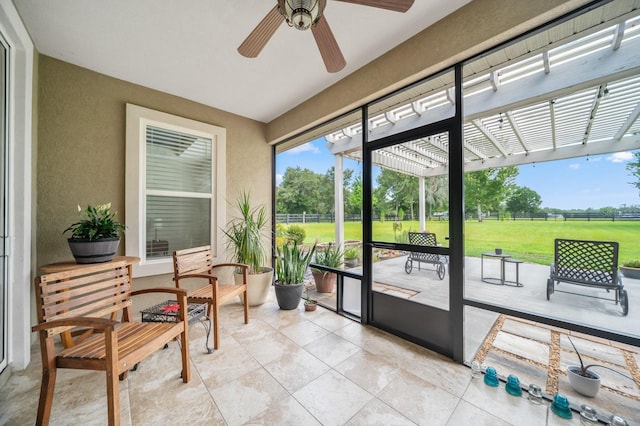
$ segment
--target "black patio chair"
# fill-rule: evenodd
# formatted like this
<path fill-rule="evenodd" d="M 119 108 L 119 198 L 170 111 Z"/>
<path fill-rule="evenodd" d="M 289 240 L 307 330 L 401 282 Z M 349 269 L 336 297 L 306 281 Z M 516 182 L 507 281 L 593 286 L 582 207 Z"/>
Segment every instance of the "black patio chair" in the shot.
<path fill-rule="evenodd" d="M 583 294 L 557 290 L 557 286 L 561 282 L 583 286 L 601 288 L 608 292 L 613 291 L 615 295 L 614 301 L 622 307 L 623 315 L 628 315 L 628 295 L 622 284 L 622 278 L 618 268 L 618 258 L 619 244 L 615 242 L 576 240 L 564 239 L 555 239 L 554 262 L 551 266 L 550 275 L 547 281 L 547 301 L 555 291 L 587 296 Z M 601 299 L 612 300 L 603 298 L 596 297 Z"/>
<path fill-rule="evenodd" d="M 435 265 L 435 269 L 440 280 L 443 280 L 445 276 L 445 270 L 446 256 L 442 256 L 438 254 L 418 252 L 410 252 L 407 260 L 405 264 L 405 271 L 408 275 L 412 272 L 413 266 L 413 262 L 417 262 L 419 271 L 421 263 L 423 263 Z M 410 244 L 415 245 L 437 247 L 438 245 L 435 233 L 421 232 L 409 232 L 408 235 Z"/>

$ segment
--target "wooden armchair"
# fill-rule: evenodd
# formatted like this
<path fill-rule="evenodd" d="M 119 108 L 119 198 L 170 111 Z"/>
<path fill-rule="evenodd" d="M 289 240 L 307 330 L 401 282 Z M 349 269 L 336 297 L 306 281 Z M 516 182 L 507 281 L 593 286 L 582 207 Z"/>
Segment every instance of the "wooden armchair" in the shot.
<path fill-rule="evenodd" d="M 132 291 L 128 269 L 125 261 L 88 265 L 82 268 L 43 275 L 35 279 L 38 323 L 31 329 L 39 334 L 43 371 L 36 425 L 48 425 L 50 419 L 57 369 L 66 368 L 106 371 L 108 425 L 120 425 L 119 388 L 118 378 L 124 379 L 127 372 L 141 361 L 176 338 L 181 340 L 182 382 L 190 381 L 190 367 L 188 333 L 188 323 L 185 316 L 187 303 L 185 290 L 164 287 Z M 170 323 L 137 322 L 132 320 L 132 296 L 151 292 L 166 293 L 177 299 L 180 309 L 177 321 Z M 82 333 L 68 348 L 62 349 L 53 343 L 55 335 L 75 330 Z M 123 317 L 120 322 L 113 319 L 120 311 Z"/>
<path fill-rule="evenodd" d="M 248 324 L 248 266 L 244 264 L 230 263 L 213 264 L 210 246 L 203 246 L 173 252 L 174 278 L 177 287 L 181 288 L 183 280 L 197 278 L 208 280 L 208 284 L 188 292 L 188 303 L 206 303 L 208 307 L 208 315 L 214 335 L 214 349 L 218 349 L 220 341 L 219 334 L 219 306 L 237 296 L 243 296 L 244 306 L 244 323 Z M 238 285 L 218 284 L 218 278 L 213 274 L 215 269 L 223 267 L 235 267 L 242 270 L 243 278 L 243 283 Z"/>

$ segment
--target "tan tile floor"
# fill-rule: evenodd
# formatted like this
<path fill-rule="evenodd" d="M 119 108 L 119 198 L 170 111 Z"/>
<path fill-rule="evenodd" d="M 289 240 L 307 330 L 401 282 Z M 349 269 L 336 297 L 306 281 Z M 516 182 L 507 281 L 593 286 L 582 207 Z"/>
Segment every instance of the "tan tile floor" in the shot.
<path fill-rule="evenodd" d="M 232 425 L 255 424 L 282 425 L 519 425 L 580 425 L 578 415 L 569 421 L 557 417 L 544 405 L 531 404 L 526 397 L 514 397 L 505 392 L 503 383 L 498 389 L 486 386 L 481 379 L 471 379 L 468 368 L 403 340 L 344 318 L 322 308 L 314 312 L 304 312 L 302 304 L 298 310 L 281 312 L 271 298 L 265 305 L 251 308 L 249 325 L 243 325 L 241 305 L 233 303 L 222 307 L 221 348 L 211 355 L 204 352 L 205 332 L 197 323 L 190 328 L 192 369 L 192 381 L 185 385 L 179 378 L 179 350 L 176 344 L 157 352 L 145 361 L 121 383 L 121 420 L 123 425 Z M 93 372 L 61 370 L 58 375 L 51 425 L 100 425 L 106 422 L 104 374 Z M 39 347 L 33 346 L 32 362 L 27 370 L 14 373 L 0 392 L 0 425 L 34 425 L 40 381 Z"/>

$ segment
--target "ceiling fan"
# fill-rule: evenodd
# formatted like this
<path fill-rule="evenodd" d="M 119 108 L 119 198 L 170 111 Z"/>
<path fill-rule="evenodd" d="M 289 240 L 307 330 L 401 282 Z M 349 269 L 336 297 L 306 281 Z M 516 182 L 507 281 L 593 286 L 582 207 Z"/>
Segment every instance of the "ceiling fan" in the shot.
<path fill-rule="evenodd" d="M 343 69 L 346 63 L 329 25 L 323 15 L 327 0 L 277 0 L 277 3 L 254 29 L 239 47 L 238 52 L 245 57 L 256 58 L 284 20 L 288 25 L 299 30 L 306 30 L 310 28 L 328 72 L 333 73 Z M 415 0 L 334 0 L 344 2 L 390 10 L 405 13 L 412 5 Z"/>

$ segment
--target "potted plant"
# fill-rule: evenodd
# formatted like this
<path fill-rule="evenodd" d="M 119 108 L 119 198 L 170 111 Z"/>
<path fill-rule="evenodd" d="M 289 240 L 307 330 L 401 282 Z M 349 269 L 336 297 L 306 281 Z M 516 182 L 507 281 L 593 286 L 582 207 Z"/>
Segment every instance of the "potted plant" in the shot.
<path fill-rule="evenodd" d="M 640 280 L 640 260 L 633 260 L 631 261 L 625 262 L 620 266 L 621 274 L 627 278 Z"/>
<path fill-rule="evenodd" d="M 264 265 L 267 259 L 266 251 L 263 242 L 263 236 L 264 230 L 268 223 L 266 209 L 264 205 L 252 207 L 250 201 L 250 196 L 249 192 L 244 192 L 237 198 L 235 206 L 240 215 L 231 220 L 223 231 L 227 238 L 227 249 L 232 252 L 235 262 L 249 265 L 248 283 L 248 305 L 253 306 L 263 304 L 266 300 L 273 277 L 273 269 Z M 236 284 L 241 284 L 243 279 L 242 272 L 236 272 L 234 276 Z"/>
<path fill-rule="evenodd" d="M 359 257 L 359 250 L 357 246 L 350 245 L 345 248 L 344 253 L 344 260 L 345 266 L 350 268 L 358 265 Z"/>
<path fill-rule="evenodd" d="M 311 249 L 305 251 L 304 249 L 298 246 L 297 241 L 292 244 L 285 244 L 282 248 L 277 248 L 276 267 L 276 273 L 277 279 L 275 283 L 275 292 L 279 307 L 284 310 L 291 310 L 297 308 L 302 295 L 302 290 L 304 279 L 304 275 L 316 250 L 315 244 Z"/>
<path fill-rule="evenodd" d="M 595 397 L 600 389 L 601 379 L 598 374 L 591 370 L 593 368 L 604 368 L 619 374 L 631 380 L 634 380 L 632 378 L 612 368 L 597 364 L 590 364 L 585 366 L 582 357 L 570 337 L 567 336 L 571 344 L 579 359 L 580 365 L 569 365 L 567 368 L 567 373 L 571 387 L 577 392 L 588 397 Z"/>
<path fill-rule="evenodd" d="M 126 226 L 115 220 L 116 212 L 111 212 L 111 203 L 94 206 L 90 205 L 84 210 L 78 205 L 78 212 L 86 217 L 71 225 L 63 231 L 63 235 L 71 230 L 71 237 L 67 240 L 71 251 L 77 263 L 81 264 L 98 263 L 111 261 L 115 255 L 119 245 L 120 239 L 120 233 L 124 232 Z"/>
<path fill-rule="evenodd" d="M 309 288 L 306 288 L 306 295 L 304 304 L 305 308 L 305 311 L 315 311 L 317 307 L 318 303 L 317 300 L 313 299 L 309 297 Z"/>
<path fill-rule="evenodd" d="M 343 262 L 343 253 L 339 246 L 330 243 L 323 251 L 317 250 L 313 263 L 319 265 L 335 268 L 339 268 Z M 316 286 L 316 291 L 319 293 L 333 293 L 337 277 L 335 273 L 313 268 L 311 270 Z"/>

